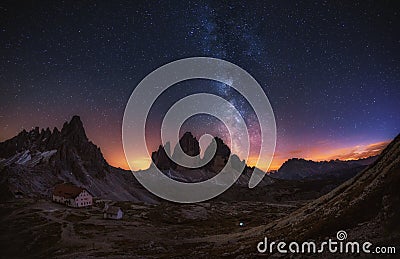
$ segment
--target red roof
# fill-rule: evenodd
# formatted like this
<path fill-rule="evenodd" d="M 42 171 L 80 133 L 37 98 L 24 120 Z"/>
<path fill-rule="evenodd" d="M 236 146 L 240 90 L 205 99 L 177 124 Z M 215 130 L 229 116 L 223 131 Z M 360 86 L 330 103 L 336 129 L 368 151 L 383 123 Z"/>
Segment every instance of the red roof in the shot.
<path fill-rule="evenodd" d="M 68 199 L 72 198 L 76 198 L 82 191 L 88 191 L 85 189 L 68 183 L 64 183 L 56 186 L 53 191 L 53 195 L 58 196 L 60 196 Z"/>

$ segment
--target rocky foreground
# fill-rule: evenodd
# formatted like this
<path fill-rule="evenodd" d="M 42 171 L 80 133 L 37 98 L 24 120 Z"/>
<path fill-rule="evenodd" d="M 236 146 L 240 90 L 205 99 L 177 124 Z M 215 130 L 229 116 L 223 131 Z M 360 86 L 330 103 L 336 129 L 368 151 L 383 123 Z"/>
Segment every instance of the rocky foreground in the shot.
<path fill-rule="evenodd" d="M 253 246 L 267 236 L 270 240 L 302 241 L 313 240 L 325 240 L 335 237 L 337 231 L 344 230 L 348 233 L 348 239 L 353 240 L 371 242 L 376 245 L 390 245 L 395 247 L 398 254 L 400 249 L 400 134 L 383 151 L 373 164 L 355 176 L 328 193 L 293 212 L 268 224 L 263 224 L 240 233 L 217 235 L 206 239 L 217 246 L 224 247 L 220 250 L 220 254 L 228 254 L 232 256 L 242 256 L 250 258 L 259 255 Z M 239 248 L 228 245 L 232 243 L 241 244 Z M 335 256 L 331 253 L 326 256 Z"/>

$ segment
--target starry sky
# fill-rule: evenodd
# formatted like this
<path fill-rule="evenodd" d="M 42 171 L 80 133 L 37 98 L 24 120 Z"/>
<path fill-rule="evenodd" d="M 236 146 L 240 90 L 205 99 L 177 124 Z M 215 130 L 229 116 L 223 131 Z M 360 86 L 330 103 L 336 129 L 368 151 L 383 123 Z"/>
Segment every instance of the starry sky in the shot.
<path fill-rule="evenodd" d="M 277 147 L 271 169 L 277 169 L 287 158 L 300 157 L 314 160 L 359 158 L 378 153 L 386 144 L 400 132 L 400 11 L 398 1 L 308 1 L 301 3 L 290 1 L 191 1 L 122 1 L 85 1 L 73 3 L 66 1 L 14 1 L 0 4 L 0 142 L 14 136 L 21 130 L 36 127 L 60 127 L 75 114 L 80 115 L 90 139 L 99 146 L 111 165 L 127 168 L 121 141 L 121 126 L 125 106 L 136 85 L 148 74 L 160 66 L 181 58 L 204 56 L 224 59 L 242 67 L 259 82 L 269 99 L 274 110 L 277 127 Z M 234 104 L 249 126 L 253 155 L 260 147 L 258 122 L 251 107 L 236 91 L 221 83 L 205 80 L 189 80 L 173 86 L 161 96 L 150 112 L 146 134 L 150 151 L 156 149 L 160 142 L 159 130 L 163 115 L 174 102 L 190 94 L 204 92 L 217 94 Z M 187 120 L 181 131 L 191 130 L 196 136 L 207 133 L 226 138 L 227 129 L 211 116 L 200 115 Z M 254 157 L 250 156 L 248 163 L 252 163 Z"/>

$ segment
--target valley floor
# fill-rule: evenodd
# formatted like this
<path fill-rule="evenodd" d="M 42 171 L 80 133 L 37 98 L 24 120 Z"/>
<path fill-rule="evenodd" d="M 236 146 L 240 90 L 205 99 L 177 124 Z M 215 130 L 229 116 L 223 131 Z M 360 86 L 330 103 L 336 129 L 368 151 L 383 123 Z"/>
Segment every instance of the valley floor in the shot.
<path fill-rule="evenodd" d="M 44 257 L 75 258 L 100 257 L 104 256 L 118 258 L 123 256 L 132 257 L 152 257 L 156 256 L 175 257 L 186 257 L 193 256 L 198 257 L 221 256 L 218 252 L 219 248 L 212 242 L 207 242 L 207 237 L 222 234 L 236 233 L 247 229 L 265 224 L 289 214 L 304 203 L 304 201 L 288 202 L 277 204 L 250 201 L 232 202 L 215 201 L 207 203 L 185 205 L 164 202 L 158 205 L 147 205 L 128 202 L 116 202 L 115 205 L 120 206 L 124 211 L 124 218 L 120 220 L 109 220 L 103 219 L 102 206 L 78 209 L 65 207 L 47 200 L 17 199 L 0 204 L 1 233 L 0 240 L 1 257 Z M 239 248 L 241 244 L 231 244 Z"/>

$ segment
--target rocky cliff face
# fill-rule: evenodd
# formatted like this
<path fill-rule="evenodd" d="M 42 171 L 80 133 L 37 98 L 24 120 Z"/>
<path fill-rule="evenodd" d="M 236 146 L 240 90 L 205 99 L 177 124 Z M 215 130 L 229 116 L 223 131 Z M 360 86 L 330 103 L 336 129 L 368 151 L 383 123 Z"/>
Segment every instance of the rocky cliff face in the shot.
<path fill-rule="evenodd" d="M 178 151 L 178 146 L 179 144 L 183 152 L 187 155 L 196 158 L 196 156 L 199 163 L 201 158 L 199 158 L 200 152 L 200 146 L 198 140 L 190 132 L 186 132 L 181 138 L 178 143 L 175 147 L 172 156 L 173 160 L 167 155 L 167 152 L 170 152 L 171 149 L 169 141 L 164 147 L 160 145 L 157 151 L 152 152 L 152 159 L 155 165 L 161 170 L 167 170 L 171 169 L 186 170 L 187 168 L 181 166 L 172 161 L 174 160 L 177 161 L 182 161 L 182 157 Z"/>
<path fill-rule="evenodd" d="M 100 149 L 88 139 L 82 122 L 78 116 L 73 116 L 72 120 L 65 122 L 60 132 L 56 127 L 52 132 L 49 128 L 40 130 L 36 128 L 28 132 L 24 130 L 16 136 L 0 144 L 0 184 L 11 192 L 19 190 L 30 196 L 41 195 L 49 195 L 54 185 L 61 182 L 71 182 L 79 186 L 84 186 L 96 196 L 121 200 L 154 201 L 154 197 L 142 188 L 135 180 L 130 171 L 113 168 L 105 160 Z"/>
<path fill-rule="evenodd" d="M 164 148 L 161 144 L 159 147 L 157 151 L 152 152 L 152 159 L 155 165 L 161 170 L 168 170 L 172 168 L 176 168 L 176 166 L 174 163 L 167 154 L 167 152 L 170 152 L 170 146 L 169 141 Z"/>
<path fill-rule="evenodd" d="M 200 148 L 198 140 L 193 136 L 191 132 L 186 132 L 181 138 L 179 141 L 179 143 L 185 153 L 186 154 L 190 156 L 196 156 L 200 154 Z M 175 146 L 174 155 L 176 152 L 176 148 Z"/>
<path fill-rule="evenodd" d="M 0 144 L 0 157 L 4 158 L 17 157 L 20 155 L 26 155 L 26 161 L 19 161 L 19 164 L 24 164 L 28 166 L 35 166 L 43 164 L 50 165 L 58 174 L 62 171 L 70 171 L 84 183 L 87 183 L 86 175 L 91 174 L 97 177 L 104 177 L 107 172 L 109 172 L 110 167 L 104 158 L 99 148 L 88 140 L 84 128 L 79 116 L 74 116 L 70 122 L 65 122 L 61 132 L 55 127 L 52 133 L 49 128 L 39 131 L 39 127 L 27 132 L 24 130 L 15 137 Z M 37 161 L 37 163 L 30 163 L 32 159 L 48 151 L 53 151 L 50 159 Z"/>
<path fill-rule="evenodd" d="M 231 152 L 229 147 L 224 143 L 222 139 L 216 137 L 214 138 L 217 147 L 214 155 L 212 154 L 211 150 L 211 143 L 207 148 L 205 151 L 203 160 L 207 160 L 210 159 L 210 160 L 205 166 L 206 169 L 211 171 L 217 173 L 222 170 L 222 168 L 226 165 L 228 160 L 231 155 Z"/>
<path fill-rule="evenodd" d="M 199 169 L 208 170 L 217 173 L 224 167 L 228 160 L 231 154 L 229 147 L 224 143 L 222 139 L 215 137 L 214 139 L 216 143 L 217 147 L 215 154 L 212 154 L 211 150 L 211 143 L 205 151 L 203 159 L 200 159 L 200 147 L 199 143 L 195 137 L 190 132 L 186 132 L 182 137 L 179 142 L 179 144 L 186 155 L 194 157 L 198 159 L 198 163 L 200 164 L 201 160 L 205 160 L 209 161 L 206 165 Z M 152 153 L 152 159 L 155 165 L 161 170 L 167 170 L 171 169 L 179 171 L 183 171 L 189 169 L 184 167 L 180 166 L 175 163 L 168 157 L 166 152 L 170 150 L 169 142 L 165 147 L 160 145 L 158 150 Z M 177 146 L 175 146 L 172 156 L 173 159 L 180 159 L 177 154 Z"/>
<path fill-rule="evenodd" d="M 237 186 L 247 187 L 250 178 L 255 168 L 246 166 L 245 161 L 241 161 L 237 155 L 231 153 L 230 148 L 224 143 L 222 139 L 215 137 L 216 149 L 215 154 L 212 153 L 211 143 L 206 149 L 202 160 L 199 156 L 200 152 L 199 144 L 196 138 L 190 132 L 186 132 L 180 140 L 180 144 L 183 151 L 188 155 L 194 156 L 199 164 L 203 160 L 210 161 L 203 166 L 196 168 L 188 168 L 178 165 L 169 158 L 166 152 L 169 152 L 170 148 L 169 143 L 164 147 L 160 145 L 157 151 L 152 152 L 152 159 L 155 166 L 162 171 L 169 177 L 178 181 L 185 182 L 199 182 L 204 181 L 213 177 L 223 169 L 227 163 L 229 158 L 231 158 L 231 167 L 237 171 L 244 167 L 243 171 L 236 183 Z M 275 182 L 272 178 L 266 175 L 260 185 L 261 186 L 269 185 Z M 171 157 L 178 158 L 174 153 Z M 174 152 L 178 149 L 175 147 Z"/>
<path fill-rule="evenodd" d="M 400 226 L 398 222 L 400 215 L 400 135 L 398 135 L 379 156 L 373 164 L 329 193 L 317 199 L 286 217 L 256 228 L 241 233 L 228 236 L 217 236 L 214 240 L 227 240 L 231 242 L 235 240 L 243 245 L 241 249 L 237 250 L 233 254 L 247 254 L 252 257 L 255 245 L 266 235 L 268 240 L 303 241 L 313 239 L 321 242 L 329 238 L 335 239 L 337 230 L 346 230 L 349 241 L 369 241 L 375 245 L 398 246 L 400 239 Z"/>

